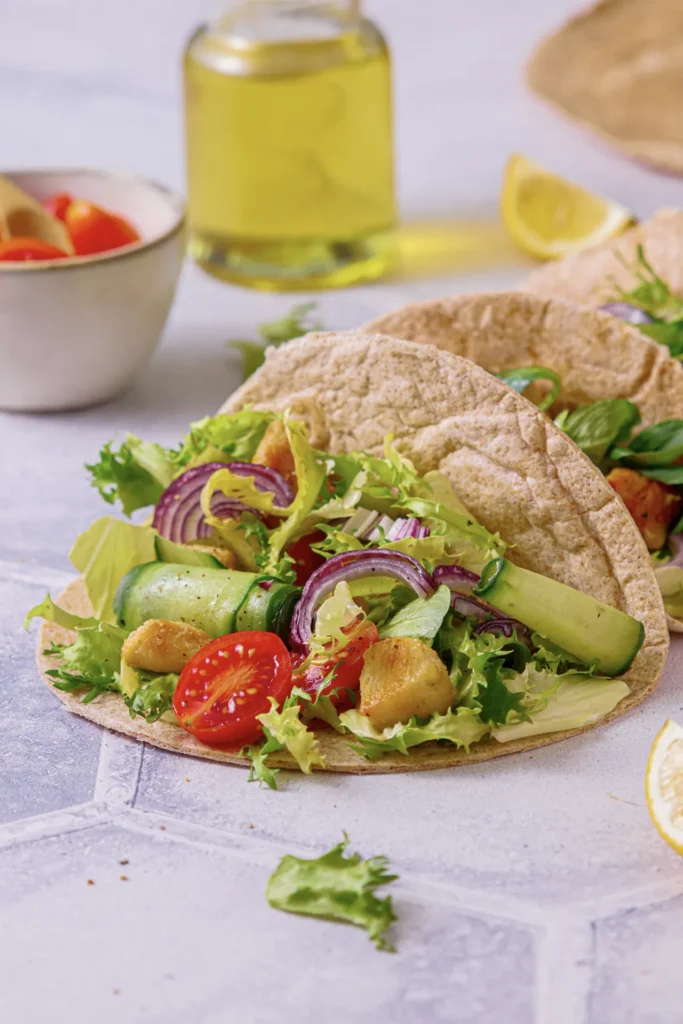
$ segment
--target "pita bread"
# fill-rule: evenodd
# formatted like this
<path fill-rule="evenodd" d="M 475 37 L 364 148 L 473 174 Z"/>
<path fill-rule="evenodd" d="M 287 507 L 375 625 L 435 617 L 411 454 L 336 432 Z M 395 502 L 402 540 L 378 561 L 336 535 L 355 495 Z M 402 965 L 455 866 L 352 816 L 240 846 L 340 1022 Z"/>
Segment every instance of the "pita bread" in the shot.
<path fill-rule="evenodd" d="M 678 174 L 683 173 L 683 120 L 680 113 L 680 98 L 683 88 L 683 2 L 679 0 L 605 0 L 570 19 L 561 29 L 542 42 L 531 57 L 527 69 L 527 81 L 534 92 L 583 127 L 587 128 L 631 157 Z"/>
<path fill-rule="evenodd" d="M 619 289 L 630 291 L 637 283 L 634 269 L 637 262 L 637 247 L 643 245 L 646 258 L 656 272 L 670 287 L 675 294 L 683 296 L 683 210 L 661 210 L 651 219 L 631 228 L 617 239 L 579 253 L 572 254 L 555 263 L 549 263 L 532 272 L 520 286 L 522 291 L 550 297 L 559 297 L 591 305 L 599 305 L 614 298 Z"/>
<path fill-rule="evenodd" d="M 450 478 L 460 497 L 487 527 L 500 531 L 514 548 L 509 554 L 521 565 L 541 571 L 624 609 L 645 624 L 645 643 L 624 678 L 632 691 L 604 721 L 631 709 L 655 688 L 667 656 L 668 638 L 662 602 L 642 539 L 623 505 L 590 461 L 542 414 L 512 390 L 470 362 L 435 349 L 426 356 L 424 347 L 381 335 L 316 333 L 269 351 L 264 365 L 225 404 L 222 411 L 233 412 L 247 404 L 275 410 L 293 409 L 308 419 L 315 443 L 337 453 L 360 449 L 380 453 L 385 434 L 392 431 L 401 450 L 414 460 L 421 471 L 439 468 Z M 550 734 L 503 744 L 491 739 L 474 746 L 469 754 L 433 744 L 415 748 L 408 757 L 394 753 L 376 762 L 365 761 L 350 750 L 344 738 L 322 729 L 319 737 L 327 758 L 327 770 L 363 773 L 422 770 L 469 763 L 552 743 L 584 730 Z M 73 711 L 105 726 L 168 749 L 216 760 L 244 763 L 235 754 L 201 746 L 176 726 L 133 721 L 115 693 L 83 706 L 76 697 L 59 693 L 60 699 Z M 62 595 L 65 607 L 86 615 L 89 606 L 79 580 Z M 63 638 L 69 634 L 50 623 L 42 626 L 39 649 Z M 289 756 L 273 755 L 273 765 L 292 766 Z M 52 659 L 39 655 L 41 671 L 49 667 Z"/>
<path fill-rule="evenodd" d="M 683 365 L 668 355 L 668 350 L 645 336 L 635 328 L 605 313 L 558 299 L 547 299 L 515 292 L 452 297 L 407 305 L 369 323 L 364 330 L 379 331 L 441 349 L 473 360 L 492 374 L 535 364 L 555 370 L 562 380 L 562 391 L 552 413 L 603 398 L 628 398 L 640 408 L 643 427 L 671 418 L 683 418 Z M 683 633 L 683 622 L 667 615 L 670 630 Z"/>

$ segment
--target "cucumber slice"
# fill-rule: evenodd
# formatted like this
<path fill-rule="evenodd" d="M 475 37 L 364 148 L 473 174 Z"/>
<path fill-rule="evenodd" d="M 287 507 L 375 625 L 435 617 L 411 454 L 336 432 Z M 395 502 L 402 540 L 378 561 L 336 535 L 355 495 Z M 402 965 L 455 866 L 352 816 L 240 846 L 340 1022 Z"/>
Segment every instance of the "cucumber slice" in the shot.
<path fill-rule="evenodd" d="M 584 662 L 595 663 L 602 674 L 614 676 L 626 671 L 641 648 L 644 638 L 644 627 L 640 622 L 620 610 L 610 607 L 583 593 L 549 578 L 519 567 L 502 557 L 488 563 L 483 570 L 479 585 L 473 589 L 474 596 L 481 596 L 496 609 L 518 620 Z"/>

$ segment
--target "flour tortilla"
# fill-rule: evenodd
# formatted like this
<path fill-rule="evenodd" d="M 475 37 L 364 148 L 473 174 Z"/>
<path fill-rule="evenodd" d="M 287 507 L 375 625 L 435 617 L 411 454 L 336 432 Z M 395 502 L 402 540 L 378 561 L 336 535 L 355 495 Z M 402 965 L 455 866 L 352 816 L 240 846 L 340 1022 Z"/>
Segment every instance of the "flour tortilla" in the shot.
<path fill-rule="evenodd" d="M 628 398 L 638 406 L 641 414 L 640 429 L 666 419 L 683 418 L 683 364 L 669 356 L 667 349 L 642 334 L 634 327 L 598 310 L 557 299 L 544 299 L 535 295 L 512 292 L 459 296 L 404 306 L 366 325 L 365 330 L 375 330 L 438 348 L 473 360 L 492 374 L 524 366 L 536 365 L 552 369 L 560 376 L 563 388 L 550 413 L 606 398 Z M 667 616 L 670 630 L 683 633 L 683 621 Z M 547 387 L 539 381 L 536 394 Z"/>
<path fill-rule="evenodd" d="M 420 471 L 441 468 L 476 517 L 515 546 L 509 553 L 519 564 L 547 574 L 624 609 L 645 624 L 645 643 L 624 679 L 632 691 L 603 722 L 634 707 L 655 688 L 667 656 L 668 638 L 662 602 L 643 542 L 625 508 L 599 472 L 551 422 L 523 398 L 469 361 L 382 335 L 316 333 L 269 351 L 264 365 L 227 402 L 222 411 L 234 412 L 248 404 L 264 409 L 292 410 L 308 421 L 314 443 L 335 453 L 360 449 L 380 453 L 385 433 L 392 432 L 400 449 L 415 461 Z M 503 745 L 492 739 L 475 745 L 470 753 L 432 744 L 414 748 L 408 757 L 393 753 L 373 763 L 352 752 L 343 738 L 326 729 L 319 732 L 328 770 L 361 773 L 425 770 L 475 762 L 552 743 L 584 729 L 527 738 Z M 84 706 L 73 695 L 57 694 L 69 709 L 105 726 L 165 748 L 210 759 L 243 763 L 236 755 L 201 746 L 176 726 L 131 720 L 121 698 L 112 693 Z M 63 595 L 64 606 L 83 615 L 90 611 L 83 586 L 78 580 Z M 69 635 L 51 623 L 41 629 L 40 649 Z M 272 755 L 273 766 L 294 766 L 288 755 Z M 41 654 L 38 659 L 43 673 L 53 662 Z"/>
<path fill-rule="evenodd" d="M 527 80 L 532 90 L 582 127 L 587 128 L 631 157 L 678 174 L 683 173 L 683 122 L 680 111 L 680 98 L 683 87 L 683 3 L 679 0 L 605 0 L 570 19 L 560 30 L 541 42 L 527 65 Z"/>
<path fill-rule="evenodd" d="M 676 295 L 683 296 L 683 211 L 672 209 L 662 209 L 653 218 L 630 229 L 615 240 L 566 257 L 557 262 L 547 264 L 532 272 L 520 286 L 523 291 L 549 297 L 558 297 L 595 306 L 614 299 L 619 289 L 630 291 L 637 283 L 635 272 L 638 245 L 643 245 L 645 257 L 655 271 L 669 286 Z"/>

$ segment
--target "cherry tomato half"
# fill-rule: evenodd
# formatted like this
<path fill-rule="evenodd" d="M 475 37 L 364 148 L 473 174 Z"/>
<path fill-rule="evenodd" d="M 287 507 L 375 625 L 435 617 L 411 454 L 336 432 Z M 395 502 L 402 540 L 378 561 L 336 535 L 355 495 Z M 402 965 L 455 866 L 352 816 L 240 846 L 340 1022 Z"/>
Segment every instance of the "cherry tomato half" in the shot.
<path fill-rule="evenodd" d="M 43 202 L 43 207 L 47 213 L 63 221 L 65 220 L 66 210 L 73 201 L 72 196 L 67 192 L 55 194 Z"/>
<path fill-rule="evenodd" d="M 364 656 L 370 645 L 379 641 L 378 630 L 374 623 L 366 619 L 353 628 L 350 634 L 350 640 L 337 657 L 326 660 L 314 660 L 301 674 L 297 674 L 297 668 L 305 659 L 304 655 L 293 655 L 294 684 L 314 696 L 322 691 L 323 695 L 330 696 L 335 707 L 339 710 L 346 710 L 353 706 L 353 700 L 347 691 L 358 691 Z M 323 686 L 324 681 L 330 674 L 335 669 L 333 679 Z"/>
<path fill-rule="evenodd" d="M 280 706 L 292 689 L 291 659 L 286 647 L 276 634 L 266 632 L 245 631 L 221 637 L 210 642 L 187 663 L 181 674 L 173 696 L 173 709 L 181 726 L 203 743 L 215 746 L 237 747 L 257 741 L 263 734 L 263 726 L 254 716 L 270 710 L 269 697 L 273 697 Z"/>
<path fill-rule="evenodd" d="M 115 249 L 138 241 L 140 237 L 137 231 L 124 219 L 106 211 L 95 204 L 80 200 L 74 200 L 67 208 L 64 219 L 77 255 L 91 255 Z"/>
<path fill-rule="evenodd" d="M 321 530 L 317 530 L 312 533 L 298 539 L 290 546 L 287 553 L 294 559 L 294 570 L 296 574 L 296 586 L 303 586 L 314 571 L 324 564 L 327 559 L 311 550 L 311 545 L 324 540 L 325 535 Z"/>
<path fill-rule="evenodd" d="M 16 236 L 0 244 L 0 261 L 16 261 L 45 260 L 63 258 L 69 255 L 57 247 L 36 238 Z"/>

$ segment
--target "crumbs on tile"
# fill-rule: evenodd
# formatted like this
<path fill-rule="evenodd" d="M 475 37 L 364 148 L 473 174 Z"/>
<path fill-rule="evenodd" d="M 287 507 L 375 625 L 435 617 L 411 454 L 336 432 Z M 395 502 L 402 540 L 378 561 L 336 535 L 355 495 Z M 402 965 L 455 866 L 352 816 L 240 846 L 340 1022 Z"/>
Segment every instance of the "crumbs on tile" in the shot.
<path fill-rule="evenodd" d="M 129 860 L 128 858 L 124 858 L 120 860 L 119 859 L 119 864 L 123 866 L 124 866 L 129 864 Z"/>
<path fill-rule="evenodd" d="M 91 886 L 95 884 L 94 880 L 90 879 L 87 880 L 87 885 Z"/>
<path fill-rule="evenodd" d="M 129 879 L 127 875 L 123 874 L 121 875 L 120 876 L 120 880 L 123 881 L 128 881 Z"/>

